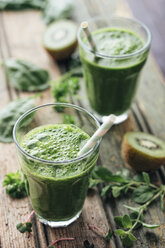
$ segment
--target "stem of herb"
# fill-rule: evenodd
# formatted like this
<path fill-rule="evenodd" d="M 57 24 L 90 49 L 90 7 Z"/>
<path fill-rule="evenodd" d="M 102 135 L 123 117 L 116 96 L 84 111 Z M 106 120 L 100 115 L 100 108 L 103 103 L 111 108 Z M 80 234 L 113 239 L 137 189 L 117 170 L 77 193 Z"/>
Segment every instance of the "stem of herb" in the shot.
<path fill-rule="evenodd" d="M 35 212 L 34 209 L 30 214 L 26 221 L 23 222 L 23 224 L 27 224 L 26 223 L 31 221 L 32 216 L 36 213 Z"/>
<path fill-rule="evenodd" d="M 97 231 L 105 236 L 106 236 L 106 234 L 103 230 L 99 228 L 94 225 L 89 225 L 89 226 L 92 230 L 96 230 Z"/>
<path fill-rule="evenodd" d="M 47 247 L 48 248 L 51 246 L 53 246 L 57 243 L 61 241 L 71 241 L 76 239 L 74 238 L 61 238 L 54 241 L 54 242 Z"/>
<path fill-rule="evenodd" d="M 140 207 L 140 210 L 137 217 L 135 222 L 132 226 L 127 232 L 130 233 L 132 231 L 139 221 L 141 216 L 146 209 L 151 203 L 152 202 L 158 198 L 164 191 L 165 193 L 165 188 L 164 188 L 160 190 L 160 188 L 158 188 L 158 193 L 155 195 L 147 202 Z"/>

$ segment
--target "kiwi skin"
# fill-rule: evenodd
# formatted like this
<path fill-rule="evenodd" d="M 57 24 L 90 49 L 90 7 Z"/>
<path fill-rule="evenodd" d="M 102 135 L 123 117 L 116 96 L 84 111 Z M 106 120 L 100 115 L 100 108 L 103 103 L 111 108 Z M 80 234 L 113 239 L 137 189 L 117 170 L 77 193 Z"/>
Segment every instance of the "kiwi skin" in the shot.
<path fill-rule="evenodd" d="M 127 135 L 135 132 L 129 132 L 124 136 L 122 144 L 122 155 L 124 159 L 134 170 L 138 172 L 155 170 L 165 163 L 165 156 L 160 158 L 159 157 L 155 157 L 138 150 L 132 146 L 131 146 L 127 140 Z"/>
<path fill-rule="evenodd" d="M 56 60 L 61 61 L 66 59 L 74 52 L 77 47 L 77 39 L 74 43 L 69 46 L 65 47 L 67 48 L 63 48 L 60 50 L 54 50 L 47 47 L 44 47 L 47 52 Z"/>

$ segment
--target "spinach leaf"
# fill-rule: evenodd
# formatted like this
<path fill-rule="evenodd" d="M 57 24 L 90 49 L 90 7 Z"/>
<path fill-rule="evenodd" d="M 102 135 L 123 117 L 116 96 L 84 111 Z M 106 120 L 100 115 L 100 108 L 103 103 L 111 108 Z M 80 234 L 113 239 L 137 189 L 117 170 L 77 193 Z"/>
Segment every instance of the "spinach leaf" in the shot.
<path fill-rule="evenodd" d="M 35 8 L 39 9 L 44 7 L 45 3 L 45 0 L 0 0 L 0 10 L 5 10 L 3 9 L 11 10 L 15 10 L 29 8 Z"/>
<path fill-rule="evenodd" d="M 6 71 L 9 82 L 17 89 L 24 91 L 30 92 L 35 91 L 40 91 L 44 90 L 49 87 L 48 80 L 49 82 L 49 74 L 47 70 L 40 68 L 37 66 L 33 64 L 23 60 L 11 58 L 5 62 Z"/>
<path fill-rule="evenodd" d="M 71 17 L 74 8 L 73 1 L 74 0 L 47 0 L 45 6 L 44 10 L 43 11 L 43 19 L 46 24 L 49 24 L 55 20 L 67 18 Z"/>
<path fill-rule="evenodd" d="M 17 99 L 17 100 L 11 102 L 5 107 L 0 111 L 0 142 L 9 143 L 13 141 L 13 139 L 12 134 L 14 125 L 17 120 L 23 113 L 32 108 L 35 107 L 34 102 L 34 98 L 30 97 L 30 98 Z M 29 115 L 26 119 L 24 123 L 24 126 L 26 126 L 32 121 L 33 115 Z"/>

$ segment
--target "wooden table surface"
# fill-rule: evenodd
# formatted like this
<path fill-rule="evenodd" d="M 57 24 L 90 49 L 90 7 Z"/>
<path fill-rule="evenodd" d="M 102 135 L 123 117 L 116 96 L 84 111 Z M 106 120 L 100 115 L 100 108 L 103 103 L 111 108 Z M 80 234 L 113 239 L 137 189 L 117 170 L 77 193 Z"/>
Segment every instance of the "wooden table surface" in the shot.
<path fill-rule="evenodd" d="M 16 230 L 16 224 L 21 221 L 24 221 L 31 211 L 31 207 L 27 198 L 19 200 L 13 200 L 5 194 L 5 189 L 1 185 L 0 189 L 0 248 L 46 248 L 49 243 L 58 238 L 65 237 L 75 237 L 75 241 L 59 243 L 56 247 L 83 248 L 83 241 L 87 239 L 95 244 L 95 248 L 122 248 L 123 246 L 118 238 L 113 238 L 110 244 L 106 244 L 104 240 L 89 229 L 88 224 L 94 224 L 107 231 L 109 227 L 114 231 L 115 227 L 113 216 L 126 214 L 128 211 L 122 204 L 130 205 L 130 200 L 125 198 L 115 200 L 111 198 L 106 202 L 102 200 L 97 190 L 91 192 L 87 196 L 81 217 L 74 223 L 66 228 L 52 229 L 42 224 L 34 217 L 33 220 L 33 231 L 31 236 L 23 235 Z M 127 167 L 123 160 L 120 152 L 122 139 L 125 132 L 132 130 L 140 130 L 155 134 L 157 136 L 165 139 L 165 86 L 163 83 L 163 79 L 157 66 L 151 55 L 144 69 L 136 100 L 133 106 L 128 120 L 117 126 L 107 133 L 102 142 L 100 149 L 99 165 L 105 166 L 114 172 L 124 167 Z M 52 60 L 43 49 L 41 42 L 41 38 L 45 27 L 39 11 L 9 11 L 7 12 L 0 12 L 0 56 L 2 60 L 12 57 L 17 57 L 28 60 L 48 69 L 55 80 L 65 69 L 64 63 L 59 65 Z M 83 20 L 93 16 L 101 14 L 108 16 L 111 10 L 122 16 L 131 16 L 130 10 L 124 1 L 117 1 L 117 5 L 115 9 L 111 7 L 111 1 L 105 0 L 75 0 L 76 7 L 74 14 L 74 18 L 78 23 Z M 16 171 L 19 167 L 14 143 L 6 144 L 0 143 L 0 185 L 2 184 L 5 174 L 12 171 Z M 30 94 L 17 91 L 12 88 L 6 79 L 4 70 L 1 67 L 0 74 L 0 105 L 1 109 L 12 100 L 18 97 L 30 96 Z M 133 247 L 148 248 L 165 247 L 165 238 L 164 225 L 153 231 L 160 237 L 159 241 L 156 245 L 152 240 L 146 240 L 146 232 L 145 228 L 139 229 L 134 233 L 137 239 Z M 164 215 L 160 210 L 159 202 L 155 202 L 145 216 L 146 223 L 165 223 Z M 54 101 L 51 97 L 49 89 L 44 92 L 39 104 Z M 160 170 L 155 172 L 155 176 L 161 184 L 165 179 L 165 171 L 162 166 Z M 84 102 L 79 102 L 80 105 L 84 106 Z"/>

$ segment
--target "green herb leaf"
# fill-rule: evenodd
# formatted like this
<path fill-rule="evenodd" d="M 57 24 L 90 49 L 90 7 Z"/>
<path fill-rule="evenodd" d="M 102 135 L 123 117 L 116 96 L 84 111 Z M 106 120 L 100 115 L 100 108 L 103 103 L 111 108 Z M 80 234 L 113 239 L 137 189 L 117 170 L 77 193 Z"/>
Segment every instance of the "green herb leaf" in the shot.
<path fill-rule="evenodd" d="M 142 173 L 144 180 L 149 187 L 150 182 L 150 178 L 148 174 L 149 173 L 144 172 Z"/>
<path fill-rule="evenodd" d="M 119 197 L 121 192 L 123 188 L 124 187 L 113 186 L 112 189 L 112 194 L 114 198 L 115 198 Z"/>
<path fill-rule="evenodd" d="M 123 217 L 121 216 L 115 216 L 114 219 L 115 222 L 118 227 L 124 227 L 123 224 L 122 219 L 123 221 Z"/>
<path fill-rule="evenodd" d="M 131 219 L 129 215 L 124 215 L 122 219 L 122 221 L 123 227 L 127 228 L 131 228 L 132 227 L 132 223 Z"/>
<path fill-rule="evenodd" d="M 18 223 L 16 226 L 17 230 L 18 230 L 22 233 L 28 232 L 29 234 L 32 230 L 32 223 L 31 222 L 27 222 L 25 223 Z"/>
<path fill-rule="evenodd" d="M 138 174 L 137 174 L 133 177 L 133 181 L 140 182 L 144 182 L 144 179 L 142 175 Z"/>
<path fill-rule="evenodd" d="M 133 191 L 133 195 L 132 196 L 134 201 L 137 203 L 141 204 L 145 203 L 153 197 L 154 193 L 154 191 L 148 186 L 142 186 L 144 185 L 140 186 Z"/>
<path fill-rule="evenodd" d="M 6 193 L 11 196 L 9 197 L 16 198 L 22 198 L 27 196 L 26 188 L 25 185 L 25 181 L 23 180 L 21 180 L 21 176 L 19 171 L 15 172 L 17 173 L 12 173 L 14 172 L 5 175 L 5 178 L 3 182 L 3 186 L 6 186 Z"/>
<path fill-rule="evenodd" d="M 66 73 L 58 79 L 54 81 L 51 81 L 52 90 L 52 94 L 56 101 L 57 102 L 61 103 L 64 102 L 68 102 L 69 100 L 72 96 L 77 94 L 79 89 L 80 89 L 79 80 L 79 78 L 75 76 L 71 76 L 73 75 L 73 71 L 69 71 L 71 72 Z M 60 109 L 57 106 L 56 110 L 59 112 L 64 110 L 64 108 Z"/>
<path fill-rule="evenodd" d="M 33 8 L 38 9 L 43 8 L 45 4 L 45 0 L 13 0 L 15 1 L 11 0 L 0 0 L 0 10 L 5 10 L 3 9 L 12 10 L 16 10 L 28 8 Z"/>
<path fill-rule="evenodd" d="M 62 19 L 70 18 L 72 14 L 74 7 L 73 1 L 71 0 L 55 0 L 57 1 L 51 0 L 47 0 L 46 3 L 45 7 L 43 11 L 43 18 L 45 23 L 48 24 L 49 24 L 55 20 Z"/>
<path fill-rule="evenodd" d="M 107 243 L 109 243 L 112 237 L 112 233 L 110 229 L 109 229 L 107 233 L 106 234 L 105 239 Z"/>
<path fill-rule="evenodd" d="M 126 236 L 122 238 L 121 239 L 124 246 L 129 247 L 133 245 L 133 243 L 136 239 L 136 238 L 132 233 L 132 236 L 130 232 L 129 234 L 126 234 Z M 133 237 L 135 237 L 134 241 L 133 239 L 132 241 Z"/>
<path fill-rule="evenodd" d="M 74 116 L 66 114 L 64 114 L 62 115 L 63 119 L 63 123 L 66 124 L 75 124 L 75 121 Z"/>
<path fill-rule="evenodd" d="M 120 176 L 118 175 L 113 175 L 111 171 L 103 167 L 99 166 L 98 166 L 94 168 L 92 175 L 93 178 L 99 178 L 103 180 L 105 182 L 126 182 L 126 180 Z"/>
<path fill-rule="evenodd" d="M 49 82 L 49 75 L 48 71 L 37 66 L 29 62 L 22 60 L 13 58 L 6 61 L 5 62 L 6 71 L 9 82 L 17 89 L 24 91 L 32 92 L 33 91 L 40 91 L 44 90 L 49 87 L 48 80 Z"/>
<path fill-rule="evenodd" d="M 108 186 L 103 187 L 101 192 L 101 196 L 104 197 L 108 195 L 112 190 L 112 186 L 110 185 L 106 185 Z"/>
<path fill-rule="evenodd" d="M 28 110 L 34 107 L 35 107 L 33 98 L 24 98 L 22 99 L 18 99 L 9 103 L 9 104 L 0 111 L 0 142 L 9 143 L 13 141 L 13 128 L 15 123 L 20 116 Z M 30 115 L 24 120 L 24 126 L 27 126 L 32 120 L 34 116 L 34 114 Z"/>
<path fill-rule="evenodd" d="M 96 186 L 100 183 L 100 180 L 90 178 L 89 180 L 89 184 L 88 188 L 92 188 Z"/>
<path fill-rule="evenodd" d="M 136 241 L 137 240 L 135 236 L 131 233 L 128 234 L 130 235 L 128 235 L 130 240 L 132 241 Z"/>
<path fill-rule="evenodd" d="M 160 227 L 160 225 L 154 224 L 149 224 L 142 222 L 141 223 L 143 226 L 144 227 L 148 228 L 153 229 Z"/>
<path fill-rule="evenodd" d="M 126 232 L 125 231 L 121 229 L 117 229 L 116 231 L 115 229 L 115 234 L 123 238 L 124 237 L 126 236 Z"/>

